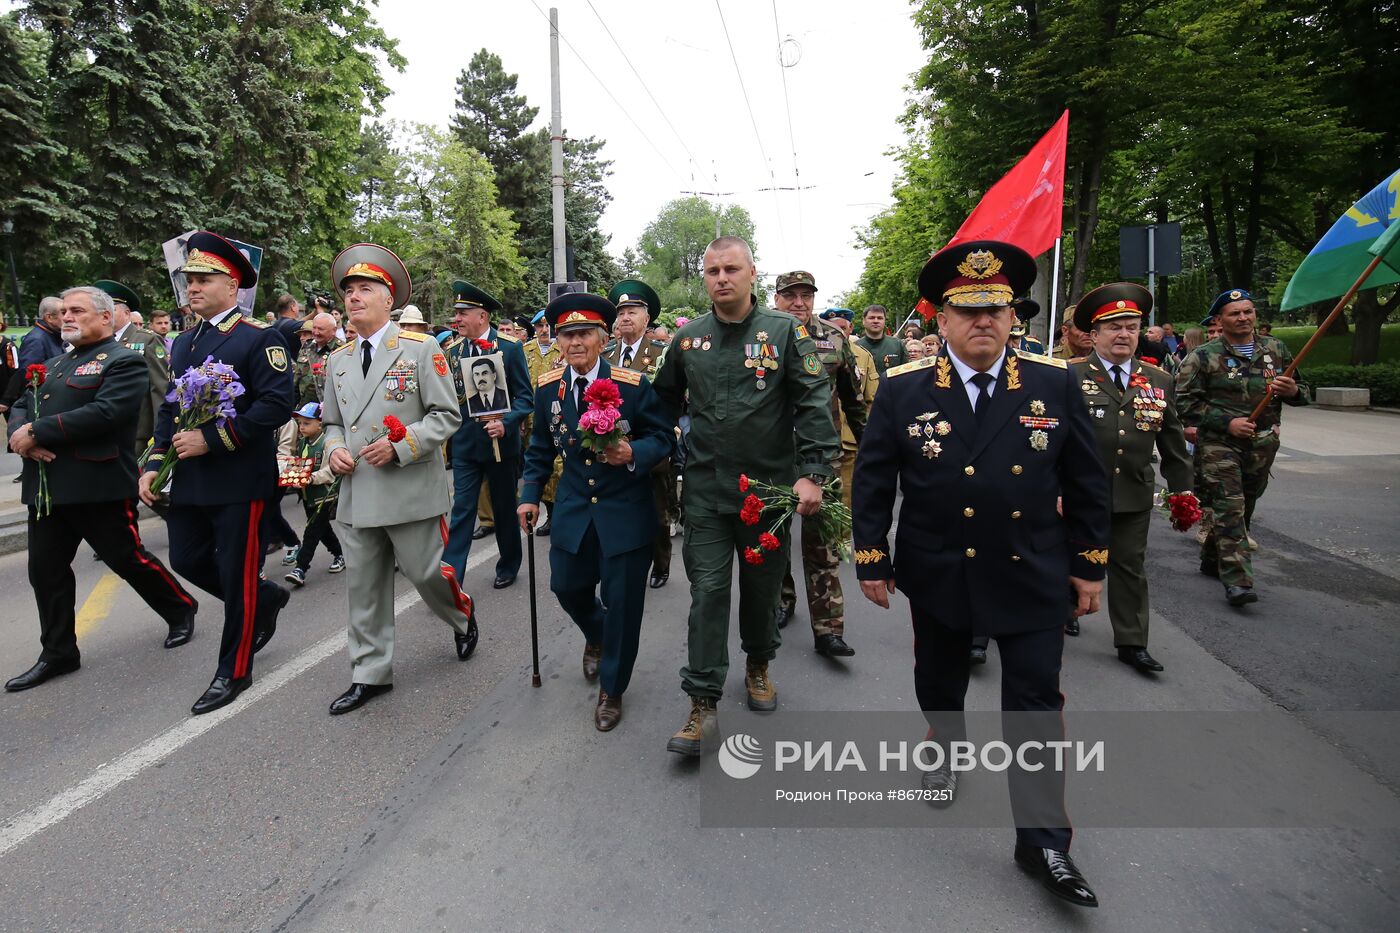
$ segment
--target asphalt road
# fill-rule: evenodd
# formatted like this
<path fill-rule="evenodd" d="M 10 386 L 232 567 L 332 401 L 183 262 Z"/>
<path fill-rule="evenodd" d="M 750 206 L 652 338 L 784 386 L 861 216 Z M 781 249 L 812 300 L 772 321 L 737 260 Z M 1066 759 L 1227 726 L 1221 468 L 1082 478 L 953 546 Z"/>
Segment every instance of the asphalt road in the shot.
<path fill-rule="evenodd" d="M 1392 829 L 1083 829 L 1074 852 L 1104 901 L 1096 913 L 1054 904 L 1010 862 L 1010 830 L 701 829 L 698 775 L 663 749 L 686 710 L 675 673 L 684 655 L 687 596 L 678 540 L 671 584 L 650 594 L 641 654 L 621 727 L 605 736 L 591 729 L 591 689 L 578 675 L 580 640 L 547 591 L 547 561 L 540 550 L 543 689 L 530 689 L 526 586 L 491 590 L 494 547 L 475 548 L 466 587 L 477 597 L 483 640 L 471 661 L 456 662 L 449 630 L 417 604 L 400 612 L 395 691 L 350 716 L 329 718 L 325 706 L 349 683 L 343 636 L 346 578 L 326 575 L 324 554 L 255 667 L 258 684 L 205 732 L 192 733 L 188 708 L 212 676 L 219 606 L 208 598 L 192 644 L 164 652 L 161 623 L 84 551 L 74 564 L 84 615 L 84 669 L 31 692 L 0 696 L 0 929 L 546 929 L 597 930 L 1099 929 L 1104 930 L 1389 929 L 1395 915 L 1400 833 Z M 1318 736 L 1312 752 L 1400 791 L 1393 734 L 1374 735 L 1334 711 L 1398 711 L 1400 525 L 1393 490 L 1400 454 L 1383 452 L 1400 419 L 1387 420 L 1366 453 L 1333 457 L 1312 432 L 1287 449 L 1255 522 L 1262 601 L 1241 611 L 1225 607 L 1218 583 L 1196 574 L 1193 544 L 1155 521 L 1152 533 L 1153 651 L 1168 667 L 1158 678 L 1140 676 L 1113 659 L 1106 617 L 1096 616 L 1066 649 L 1064 686 L 1071 708 L 1137 710 L 1288 710 Z M 774 672 L 784 710 L 913 709 L 907 611 L 881 612 L 860 599 L 847 567 L 848 634 L 859 655 L 843 665 L 813 655 L 803 613 L 788 629 Z M 0 654 L 9 675 L 37 656 L 37 630 L 22 554 L 0 559 Z M 969 708 L 997 708 L 996 650 L 970 690 Z M 741 659 L 720 716 L 725 732 L 743 731 Z M 147 543 L 164 555 L 163 526 L 147 522 Z"/>

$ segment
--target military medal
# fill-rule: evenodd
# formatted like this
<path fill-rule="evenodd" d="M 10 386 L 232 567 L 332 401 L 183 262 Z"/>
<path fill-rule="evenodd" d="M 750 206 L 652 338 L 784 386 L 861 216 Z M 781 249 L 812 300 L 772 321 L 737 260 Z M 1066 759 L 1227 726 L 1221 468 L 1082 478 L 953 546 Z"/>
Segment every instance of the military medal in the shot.
<path fill-rule="evenodd" d="M 921 449 L 924 456 L 929 459 L 934 459 L 938 457 L 941 452 L 941 444 L 935 440 L 929 439 L 923 445 Z"/>
<path fill-rule="evenodd" d="M 755 336 L 757 340 L 762 341 L 767 341 L 769 337 L 768 333 L 765 331 L 758 331 Z"/>
<path fill-rule="evenodd" d="M 1037 451 L 1044 451 L 1048 449 L 1048 435 L 1046 431 L 1037 429 L 1031 432 L 1029 438 L 1030 446 Z"/>
<path fill-rule="evenodd" d="M 935 424 L 934 428 L 936 433 L 941 436 L 946 436 L 952 432 L 951 424 L 945 420 L 941 420 Z"/>
<path fill-rule="evenodd" d="M 934 411 L 935 412 L 926 412 L 916 416 L 916 420 L 920 422 L 928 422 L 937 416 L 938 412 Z"/>
<path fill-rule="evenodd" d="M 709 351 L 711 348 L 711 342 L 708 336 L 702 341 L 701 348 L 704 351 Z"/>
<path fill-rule="evenodd" d="M 1038 399 L 1030 401 L 1029 409 L 1032 415 L 1037 416 L 1043 416 L 1046 412 L 1046 407 L 1043 401 Z"/>
<path fill-rule="evenodd" d="M 692 343 L 691 338 L 687 337 L 682 339 L 681 344 L 681 350 L 687 350 L 691 349 Z"/>
<path fill-rule="evenodd" d="M 103 352 L 96 355 L 95 359 L 100 360 L 104 360 L 108 357 L 108 353 Z"/>

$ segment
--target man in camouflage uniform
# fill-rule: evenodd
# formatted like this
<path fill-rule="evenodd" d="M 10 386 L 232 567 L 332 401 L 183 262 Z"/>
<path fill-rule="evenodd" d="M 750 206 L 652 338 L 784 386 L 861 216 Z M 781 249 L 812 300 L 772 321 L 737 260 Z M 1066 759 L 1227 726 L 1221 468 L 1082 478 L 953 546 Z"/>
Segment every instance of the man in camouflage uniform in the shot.
<path fill-rule="evenodd" d="M 1243 289 L 1231 289 L 1218 296 L 1211 309 L 1221 322 L 1222 335 L 1185 356 L 1177 377 L 1178 406 L 1183 423 L 1197 428 L 1197 447 L 1206 499 L 1213 511 L 1213 526 L 1201 549 L 1201 573 L 1218 577 L 1225 586 L 1227 599 L 1233 607 L 1257 601 L 1247 534 L 1257 500 L 1264 492 L 1278 447 L 1282 404 L 1308 405 L 1306 387 L 1283 373 L 1293 356 L 1281 340 L 1255 333 L 1256 314 L 1251 295 Z M 1253 409 L 1267 395 L 1268 403 L 1257 421 L 1250 420 Z"/>
<path fill-rule="evenodd" d="M 832 425 L 839 434 L 843 414 L 858 444 L 865 426 L 867 406 L 858 389 L 855 376 L 857 365 L 846 336 L 836 327 L 813 316 L 812 307 L 817 292 L 813 275 L 804 271 L 794 271 L 777 276 L 775 301 L 777 309 L 793 316 L 809 331 L 830 384 Z M 816 523 L 803 520 L 801 548 L 808 605 L 816 651 L 827 657 L 849 657 L 855 652 L 844 640 L 844 598 L 839 576 L 840 556 L 838 550 L 822 541 Z M 795 614 L 797 596 L 789 559 L 777 614 L 779 629 Z M 838 458 L 832 463 L 833 473 L 839 474 L 841 463 L 838 447 Z"/>
<path fill-rule="evenodd" d="M 859 342 L 850 339 L 854 313 L 850 308 L 833 307 L 823 312 L 822 319 L 836 327 L 845 335 L 856 364 L 853 372 L 858 392 L 868 411 L 874 400 L 880 381 L 880 374 L 873 357 Z M 844 411 L 841 420 L 842 457 L 839 476 L 842 484 L 842 499 L 847 508 L 851 508 L 853 471 L 859 443 L 851 429 Z"/>
<path fill-rule="evenodd" d="M 321 402 L 326 378 L 326 365 L 330 354 L 343 345 L 343 341 L 337 338 L 335 318 L 326 312 L 319 312 L 310 320 L 312 339 L 302 345 L 294 365 L 296 400 L 297 406 L 301 407 L 310 402 Z"/>

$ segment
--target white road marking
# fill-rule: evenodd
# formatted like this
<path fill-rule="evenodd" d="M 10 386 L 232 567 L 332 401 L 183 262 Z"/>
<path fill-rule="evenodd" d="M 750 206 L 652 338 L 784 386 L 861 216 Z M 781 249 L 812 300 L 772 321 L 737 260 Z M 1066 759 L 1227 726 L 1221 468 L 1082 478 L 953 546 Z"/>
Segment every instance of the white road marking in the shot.
<path fill-rule="evenodd" d="M 8 818 L 0 828 L 0 859 L 32 837 L 99 799 L 218 725 L 240 714 L 346 646 L 346 634 L 342 631 L 320 640 L 252 685 L 234 702 L 211 713 L 190 717 L 120 756 L 99 766 L 91 775 L 41 804 Z M 496 548 L 487 546 L 474 548 L 465 568 L 468 572 L 487 560 L 496 558 Z M 415 590 L 395 599 L 394 611 L 397 616 L 422 600 Z"/>

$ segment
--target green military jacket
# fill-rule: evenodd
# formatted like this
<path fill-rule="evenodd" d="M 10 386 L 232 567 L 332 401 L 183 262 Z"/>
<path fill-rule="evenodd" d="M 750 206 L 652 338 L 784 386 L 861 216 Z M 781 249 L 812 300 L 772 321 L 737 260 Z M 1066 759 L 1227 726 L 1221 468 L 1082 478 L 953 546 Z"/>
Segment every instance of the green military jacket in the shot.
<path fill-rule="evenodd" d="M 848 340 L 841 330 L 814 316 L 807 327 L 817 349 L 817 354 L 825 369 L 830 383 L 832 419 L 839 431 L 844 413 L 846 426 L 850 429 L 858 444 L 866 423 L 868 408 L 859 388 L 857 375 L 858 365 Z"/>
<path fill-rule="evenodd" d="M 539 377 L 544 373 L 562 364 L 561 350 L 557 341 L 552 341 L 547 350 L 541 351 L 541 347 L 537 338 L 532 338 L 522 344 L 529 373 L 531 386 L 535 385 Z"/>
<path fill-rule="evenodd" d="M 1186 355 L 1177 372 L 1178 406 L 1184 425 L 1198 427 L 1198 441 L 1238 440 L 1229 437 L 1228 424 L 1235 417 L 1248 418 L 1276 376 L 1283 372 L 1292 361 L 1292 354 L 1281 340 L 1256 334 L 1253 357 L 1245 357 L 1222 338 L 1209 341 Z M 1257 421 L 1257 440 L 1277 435 L 1283 404 L 1300 406 L 1309 404 L 1307 387 L 1298 373 L 1299 392 L 1291 399 L 1272 397 Z"/>
<path fill-rule="evenodd" d="M 295 379 L 296 406 L 300 407 L 310 402 L 322 402 L 325 383 L 327 361 L 332 353 L 344 345 L 344 341 L 333 336 L 324 347 L 318 348 L 314 340 L 309 341 L 301 347 L 294 365 Z"/>
<path fill-rule="evenodd" d="M 129 324 L 118 342 L 123 346 L 141 355 L 145 361 L 148 378 L 148 391 L 140 409 L 137 423 L 136 446 L 144 450 L 154 433 L 155 421 L 167 393 L 171 377 L 169 358 L 163 338 L 149 331 Z"/>
<path fill-rule="evenodd" d="M 643 336 L 632 360 L 627 368 L 645 375 L 653 378 L 667 347 L 666 343 Z M 603 357 L 612 367 L 622 367 L 622 354 L 627 345 L 620 339 L 615 339 L 606 346 L 603 352 Z"/>
<path fill-rule="evenodd" d="M 710 311 L 678 329 L 653 382 L 673 418 L 678 417 L 687 401 L 691 423 L 684 479 L 685 508 L 724 514 L 738 513 L 744 500 L 738 485 L 741 473 L 774 484 L 793 484 L 800 474 L 831 478 L 831 464 L 839 455 L 839 439 L 830 414 L 830 387 L 815 344 L 805 328 L 792 316 L 754 305 L 742 322 L 725 323 Z"/>
<path fill-rule="evenodd" d="M 301 490 L 302 499 L 308 507 L 315 509 L 324 502 L 324 509 L 330 509 L 330 517 L 335 518 L 335 503 L 338 499 L 340 488 L 340 477 L 333 475 L 330 471 L 325 454 L 325 432 L 313 439 L 298 436 L 296 448 L 299 457 L 315 460 L 311 482 Z"/>
<path fill-rule="evenodd" d="M 868 336 L 863 336 L 857 339 L 857 343 L 866 349 L 874 359 L 881 378 L 892 365 L 900 365 L 907 362 L 907 351 L 902 340 L 887 333 L 879 340 L 871 340 Z"/>
<path fill-rule="evenodd" d="M 1193 468 L 1176 406 L 1174 381 L 1168 372 L 1134 358 L 1126 364 L 1125 391 L 1120 393 L 1110 373 L 1103 368 L 1102 361 L 1096 355 L 1074 360 L 1070 364 L 1087 405 L 1099 453 L 1111 483 L 1113 512 L 1138 512 L 1152 508 L 1155 483 L 1151 461 L 1154 450 L 1160 455 L 1160 469 L 1169 493 L 1190 492 L 1193 485 Z"/>

